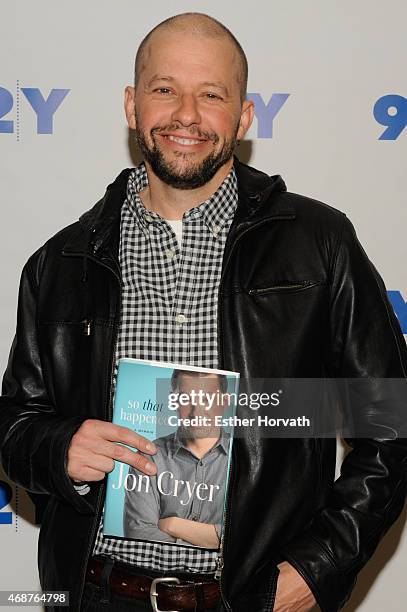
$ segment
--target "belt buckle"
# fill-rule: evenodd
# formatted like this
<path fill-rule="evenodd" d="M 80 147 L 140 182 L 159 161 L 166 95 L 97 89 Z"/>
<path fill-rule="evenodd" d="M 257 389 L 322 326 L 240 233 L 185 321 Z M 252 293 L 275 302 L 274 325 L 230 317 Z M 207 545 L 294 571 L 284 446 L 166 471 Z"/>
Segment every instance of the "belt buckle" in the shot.
<path fill-rule="evenodd" d="M 177 584 L 181 583 L 179 579 L 175 577 L 163 577 L 159 578 L 155 578 L 152 582 L 150 588 L 150 601 L 154 612 L 161 612 L 157 605 L 157 599 L 158 595 L 156 587 L 158 583 L 169 583 L 174 582 Z M 169 612 L 180 612 L 173 609 L 173 611 L 166 611 Z"/>

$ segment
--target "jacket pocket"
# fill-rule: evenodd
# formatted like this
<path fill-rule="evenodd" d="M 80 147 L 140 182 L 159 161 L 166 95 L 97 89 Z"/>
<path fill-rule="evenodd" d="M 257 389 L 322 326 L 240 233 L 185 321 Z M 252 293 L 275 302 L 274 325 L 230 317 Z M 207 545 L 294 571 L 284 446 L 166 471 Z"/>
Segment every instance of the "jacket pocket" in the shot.
<path fill-rule="evenodd" d="M 257 296 L 261 296 L 273 293 L 291 293 L 301 291 L 325 284 L 325 281 L 303 280 L 301 281 L 283 281 L 270 285 L 266 287 L 256 288 L 252 288 L 248 290 L 249 295 Z"/>

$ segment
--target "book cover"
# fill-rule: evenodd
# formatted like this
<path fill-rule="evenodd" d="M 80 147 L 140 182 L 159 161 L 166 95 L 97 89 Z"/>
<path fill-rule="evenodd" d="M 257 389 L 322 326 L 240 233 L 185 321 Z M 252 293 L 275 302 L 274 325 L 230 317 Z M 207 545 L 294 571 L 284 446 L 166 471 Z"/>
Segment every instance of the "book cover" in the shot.
<path fill-rule="evenodd" d="M 112 422 L 130 428 L 154 443 L 158 449 L 156 454 L 146 456 L 158 466 L 156 475 L 146 475 L 132 466 L 116 461 L 114 470 L 108 475 L 103 530 L 105 535 L 121 538 L 154 541 L 213 549 L 219 548 L 223 530 L 223 522 L 233 439 L 233 422 L 236 409 L 239 375 L 235 372 L 125 358 L 119 360 Z"/>

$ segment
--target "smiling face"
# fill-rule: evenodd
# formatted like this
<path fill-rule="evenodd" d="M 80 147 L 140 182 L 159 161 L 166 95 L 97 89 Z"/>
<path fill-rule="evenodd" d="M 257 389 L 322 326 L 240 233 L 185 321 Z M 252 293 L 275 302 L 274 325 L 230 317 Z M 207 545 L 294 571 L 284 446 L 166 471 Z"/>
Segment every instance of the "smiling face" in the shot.
<path fill-rule="evenodd" d="M 125 107 L 129 126 L 135 130 L 137 140 L 145 160 L 157 177 L 167 184 L 180 189 L 192 189 L 204 185 L 218 173 L 230 168 L 236 141 L 243 137 L 250 125 L 253 117 L 252 103 L 248 101 L 241 102 L 240 92 L 238 55 L 232 43 L 226 37 L 213 37 L 169 30 L 164 30 L 153 33 L 143 58 L 143 64 L 136 88 L 126 87 Z"/>

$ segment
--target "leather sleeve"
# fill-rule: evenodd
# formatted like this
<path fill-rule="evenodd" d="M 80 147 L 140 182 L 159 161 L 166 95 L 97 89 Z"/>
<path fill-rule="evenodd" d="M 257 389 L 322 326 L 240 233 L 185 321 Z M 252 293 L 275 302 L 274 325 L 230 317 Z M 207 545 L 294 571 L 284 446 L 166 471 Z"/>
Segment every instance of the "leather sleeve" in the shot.
<path fill-rule="evenodd" d="M 44 382 L 38 339 L 37 318 L 37 302 L 40 250 L 29 259 L 23 270 L 20 283 L 17 316 L 17 328 L 3 381 L 2 394 L 0 401 L 0 458 L 6 475 L 14 482 L 33 493 L 53 495 L 75 507 L 79 512 L 88 513 L 92 510 L 92 506 L 76 492 L 68 475 L 66 467 L 68 448 L 72 437 L 85 419 L 81 417 L 66 417 L 57 414 L 55 407 L 50 402 Z"/>
<path fill-rule="evenodd" d="M 356 385 L 356 381 L 348 380 L 346 384 L 352 400 L 350 407 L 361 432 L 364 425 L 374 424 L 377 435 L 373 438 L 355 436 L 346 440 L 352 449 L 343 462 L 340 476 L 330 488 L 324 507 L 318 512 L 305 532 L 286 545 L 283 555 L 306 580 L 324 612 L 334 612 L 341 609 L 349 598 L 359 572 L 374 552 L 381 538 L 398 517 L 405 503 L 407 463 L 407 440 L 397 436 L 397 428 L 388 427 L 390 404 L 380 400 L 380 379 L 402 379 L 406 377 L 407 364 L 406 347 L 398 322 L 389 303 L 383 282 L 358 241 L 352 224 L 345 218 L 341 237 L 332 268 L 330 330 L 330 375 L 334 377 L 359 380 L 363 377 L 363 394 L 352 392 L 352 385 Z M 394 407 L 394 421 L 407 420 L 407 408 L 402 416 L 399 405 Z M 404 397 L 403 407 L 407 405 Z"/>

